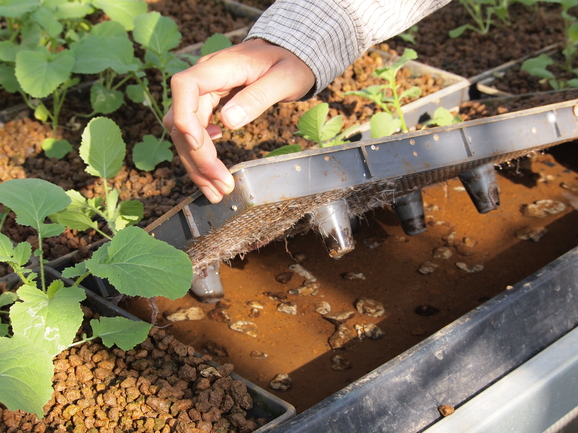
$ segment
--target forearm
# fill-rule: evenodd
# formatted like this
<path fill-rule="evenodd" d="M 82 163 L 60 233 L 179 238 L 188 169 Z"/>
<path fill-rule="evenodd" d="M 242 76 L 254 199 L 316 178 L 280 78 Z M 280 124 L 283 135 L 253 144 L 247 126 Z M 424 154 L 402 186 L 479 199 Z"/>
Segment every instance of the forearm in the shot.
<path fill-rule="evenodd" d="M 268 8 L 252 28 L 247 38 L 261 38 L 287 49 L 296 55 L 310 67 L 316 77 L 316 83 L 310 95 L 316 94 L 323 89 L 369 48 L 402 32 L 426 16 L 449 2 L 450 0 L 278 0 Z"/>

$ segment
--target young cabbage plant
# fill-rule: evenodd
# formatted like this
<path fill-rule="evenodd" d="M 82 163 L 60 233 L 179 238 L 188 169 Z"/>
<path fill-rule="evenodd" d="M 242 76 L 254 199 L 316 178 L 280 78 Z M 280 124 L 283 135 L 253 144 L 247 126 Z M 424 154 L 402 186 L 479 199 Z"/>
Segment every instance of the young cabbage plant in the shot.
<path fill-rule="evenodd" d="M 547 82 L 553 90 L 557 90 L 570 87 L 578 87 L 578 78 L 574 78 L 569 80 L 558 79 L 555 74 L 546 68 L 556 63 L 551 57 L 546 54 L 542 54 L 537 57 L 525 60 L 522 64 L 521 70 L 528 72 L 531 75 L 540 78 L 540 82 Z"/>
<path fill-rule="evenodd" d="M 91 33 L 92 25 L 87 17 L 97 12 L 108 15 L 113 22 L 118 23 L 126 30 L 132 30 L 134 17 L 147 11 L 147 3 L 140 0 L 53 0 L 49 1 L 33 0 L 3 0 L 0 4 L 0 14 L 4 19 L 6 24 L 0 32 L 0 87 L 11 93 L 17 92 L 21 94 L 25 102 L 33 111 L 36 118 L 43 122 L 50 122 L 54 133 L 59 125 L 59 118 L 68 90 L 79 82 L 78 67 L 88 59 L 93 60 L 92 53 L 96 59 L 99 51 L 111 49 L 111 44 L 98 45 L 82 42 L 84 47 L 89 46 L 93 51 L 81 51 L 85 56 L 77 57 L 78 51 L 72 50 L 72 45 L 84 40 Z M 42 145 L 48 156 L 61 157 L 71 149 L 69 142 L 51 137 Z"/>
<path fill-rule="evenodd" d="M 496 26 L 502 24 L 510 26 L 509 9 L 510 5 L 516 1 L 508 0 L 460 0 L 460 2 L 473 20 L 475 25 L 468 23 L 450 31 L 448 35 L 452 38 L 456 38 L 460 36 L 467 30 L 471 30 L 483 35 L 487 34 L 492 26 Z M 525 1 L 516 0 L 524 3 L 535 2 L 535 0 L 523 0 Z"/>
<path fill-rule="evenodd" d="M 341 144 L 348 143 L 347 137 L 357 128 L 357 124 L 340 133 L 342 126 L 343 120 L 341 115 L 336 116 L 327 120 L 326 119 L 329 113 L 329 105 L 326 103 L 320 103 L 310 109 L 301 116 L 298 122 L 298 130 L 295 134 L 303 137 L 308 140 L 316 142 L 321 148 L 333 146 Z"/>
<path fill-rule="evenodd" d="M 40 179 L 14 179 L 0 184 L 0 202 L 4 207 L 2 222 L 10 209 L 16 214 L 16 223 L 34 228 L 37 232 L 39 248 L 34 249 L 28 241 L 14 245 L 6 235 L 0 233 L 0 261 L 8 263 L 23 282 L 15 293 L 5 293 L 0 296 L 1 313 L 9 317 L 10 325 L 0 327 L 0 401 L 11 410 L 22 410 L 44 417 L 43 408 L 52 395 L 53 357 L 68 347 L 98 338 L 108 347 L 115 345 L 124 350 L 128 350 L 145 340 L 151 328 L 150 324 L 119 317 L 103 317 L 89 321 L 93 333 L 76 338 L 83 321 L 83 314 L 80 304 L 87 297 L 80 283 L 90 275 L 108 280 L 122 295 L 148 297 L 163 296 L 173 300 L 184 296 L 190 288 L 192 277 L 192 265 L 187 254 L 153 237 L 135 225 L 142 218 L 143 206 L 139 201 L 119 202 L 119 191 L 110 187 L 109 182 L 120 170 L 126 150 L 119 128 L 109 118 L 94 118 L 83 132 L 80 155 L 86 164 L 89 173 L 102 178 L 105 186 L 105 197 L 87 199 L 75 190 L 65 191 L 60 187 Z M 94 229 L 110 240 L 93 253 L 92 257 L 64 270 L 62 276 L 75 282 L 66 286 L 63 279 L 47 280 L 42 245 L 44 239 L 61 234 L 66 227 L 78 230 Z M 39 258 L 38 271 L 26 267 L 32 253 Z"/>
<path fill-rule="evenodd" d="M 415 86 L 405 90 L 400 93 L 398 90 L 399 86 L 396 80 L 397 73 L 402 69 L 407 62 L 417 58 L 417 54 L 415 50 L 406 48 L 403 54 L 395 63 L 390 66 L 376 69 L 374 75 L 385 80 L 387 84 L 370 86 L 360 91 L 353 91 L 345 92 L 344 95 L 351 95 L 360 96 L 368 99 L 373 102 L 388 113 L 397 115 L 401 122 L 401 128 L 404 133 L 408 131 L 401 107 L 401 100 L 404 98 L 415 98 L 421 96 L 421 89 Z M 393 106 L 393 110 L 389 107 Z"/>
<path fill-rule="evenodd" d="M 126 89 L 127 96 L 134 102 L 143 104 L 151 110 L 159 124 L 163 129 L 162 136 L 158 139 L 151 135 L 147 135 L 143 140 L 134 147 L 133 160 L 137 168 L 147 171 L 151 170 L 160 162 L 172 160 L 173 155 L 170 149 L 170 143 L 164 139 L 168 132 L 164 126 L 162 119 L 171 106 L 172 100 L 170 96 L 169 77 L 191 66 L 173 51 L 180 43 L 182 36 L 174 20 L 161 16 L 157 11 L 139 15 L 135 20 L 135 28 L 133 32 L 133 38 L 145 51 L 145 63 L 141 64 L 139 69 L 130 71 L 130 76 L 137 84 L 128 85 Z M 207 40 L 202 49 L 203 55 L 214 52 L 232 44 L 224 35 L 217 34 Z M 160 73 L 162 91 L 158 101 L 154 97 L 150 89 L 146 72 L 154 69 Z M 182 56 L 186 59 L 191 57 Z"/>
<path fill-rule="evenodd" d="M 374 114 L 370 120 L 370 137 L 375 138 L 388 137 L 401 131 L 401 120 L 392 116 L 390 113 L 380 112 L 375 114 Z M 447 126 L 452 124 L 459 123 L 463 121 L 458 113 L 454 115 L 451 111 L 444 107 L 437 107 L 432 118 L 426 122 L 422 124 L 422 129 L 432 126 Z"/>
<path fill-rule="evenodd" d="M 564 56 L 564 66 L 567 72 L 578 74 L 577 70 L 573 68 L 574 59 L 575 59 L 578 52 L 578 18 L 571 13 L 575 11 L 575 7 L 578 6 L 578 0 L 542 0 L 548 3 L 555 3 L 560 5 L 562 9 L 561 14 L 564 24 L 564 47 L 561 54 Z"/>

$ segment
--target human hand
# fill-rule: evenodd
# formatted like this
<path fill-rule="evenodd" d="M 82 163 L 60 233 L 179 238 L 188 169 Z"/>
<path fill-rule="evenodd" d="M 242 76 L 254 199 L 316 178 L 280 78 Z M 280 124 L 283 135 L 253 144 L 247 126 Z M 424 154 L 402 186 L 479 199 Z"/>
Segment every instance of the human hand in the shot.
<path fill-rule="evenodd" d="M 164 124 L 170 132 L 178 152 L 192 180 L 212 203 L 217 203 L 234 189 L 233 178 L 223 163 L 219 160 L 212 140 L 221 137 L 220 127 L 209 122 L 213 112 L 223 97 L 234 95 L 221 109 L 220 116 L 224 126 L 231 129 L 238 129 L 255 119 L 268 108 L 278 102 L 289 102 L 299 99 L 309 92 L 315 83 L 313 72 L 306 64 L 288 50 L 259 39 L 253 39 L 204 57 L 194 66 L 173 76 L 171 82 L 173 105 L 164 119 Z"/>

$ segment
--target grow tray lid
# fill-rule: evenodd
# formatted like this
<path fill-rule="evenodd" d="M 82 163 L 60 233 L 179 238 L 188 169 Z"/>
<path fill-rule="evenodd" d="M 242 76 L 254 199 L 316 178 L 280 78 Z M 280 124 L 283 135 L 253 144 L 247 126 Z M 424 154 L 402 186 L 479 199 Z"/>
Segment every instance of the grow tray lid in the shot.
<path fill-rule="evenodd" d="M 212 205 L 199 190 L 146 228 L 152 235 L 188 252 L 196 270 L 202 270 L 211 265 L 261 247 L 273 240 L 308 230 L 311 224 L 305 217 L 321 206 L 337 200 L 346 200 L 351 215 L 360 215 L 373 208 L 393 204 L 397 198 L 424 187 L 450 179 L 465 171 L 486 164 L 499 164 L 568 141 L 578 138 L 578 100 L 564 102 L 452 125 L 383 138 L 360 141 L 327 148 L 310 150 L 241 163 L 231 169 L 236 185 L 235 190 L 218 203 Z"/>

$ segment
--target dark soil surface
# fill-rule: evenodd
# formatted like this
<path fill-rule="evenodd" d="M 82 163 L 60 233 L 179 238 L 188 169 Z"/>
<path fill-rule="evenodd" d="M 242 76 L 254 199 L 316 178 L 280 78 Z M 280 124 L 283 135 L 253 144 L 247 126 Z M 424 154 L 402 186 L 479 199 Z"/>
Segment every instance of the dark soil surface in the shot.
<path fill-rule="evenodd" d="M 234 363 L 236 373 L 266 389 L 277 374 L 289 374 L 293 385 L 286 391 L 271 391 L 303 411 L 396 356 L 459 317 L 534 272 L 578 244 L 578 215 L 567 194 L 578 195 L 578 175 L 576 143 L 567 143 L 545 153 L 500 166 L 501 209 L 479 216 L 457 179 L 424 190 L 429 230 L 413 238 L 405 235 L 389 209 L 379 209 L 366 215 L 355 234 L 356 249 L 338 261 L 329 258 L 314 232 L 272 244 L 220 268 L 227 299 L 220 304 L 202 304 L 191 296 L 172 302 L 158 298 L 155 303 L 161 314 L 155 324 L 166 327 L 166 333 L 209 354 L 220 364 Z M 416 46 L 395 39 L 380 47 L 401 52 L 408 46 L 418 51 L 418 61 L 468 77 L 531 53 L 540 48 L 561 41 L 562 22 L 556 7 L 548 5 L 533 10 L 516 3 L 512 12 L 512 26 L 499 28 L 484 37 L 471 32 L 456 40 L 448 37 L 447 32 L 469 19 L 456 0 L 420 23 Z M 294 134 L 299 116 L 314 104 L 329 102 L 332 115 L 342 114 L 346 126 L 366 121 L 376 110 L 374 105 L 356 97 L 343 97 L 343 91 L 376 83 L 370 72 L 382 61 L 376 54 L 367 54 L 312 101 L 276 105 L 251 124 L 238 131 L 226 131 L 216 145 L 220 156 L 228 166 L 264 156 L 271 150 L 285 144 L 300 143 L 304 148 L 312 145 Z M 66 188 L 76 188 L 88 197 L 102 194 L 102 185 L 83 171 L 84 165 L 75 150 L 62 161 L 46 158 L 39 145 L 51 130 L 30 118 L 27 111 L 0 129 L 0 181 L 24 177 L 37 177 L 50 180 Z M 145 203 L 145 226 L 195 191 L 176 154 L 172 161 L 147 174 L 134 168 L 130 158 L 113 182 L 121 188 L 121 199 L 136 198 Z M 466 101 L 458 109 L 464 119 L 489 116 L 578 97 L 575 92 L 519 99 Z M 120 125 L 130 150 L 147 133 L 162 134 L 149 111 L 130 102 L 111 117 Z M 78 249 L 87 254 L 87 246 L 99 238 L 95 234 L 68 231 L 57 239 L 47 240 L 43 247 L 49 260 Z M 69 139 L 77 150 L 84 120 L 74 115 L 88 111 L 85 95 L 71 98 L 62 119 L 63 128 L 58 134 Z M 316 304 L 326 301 L 333 312 L 352 311 L 342 350 L 329 345 L 336 326 L 315 313 Z M 150 7 L 175 14 L 184 35 L 196 26 L 193 2 L 160 0 Z M 299 256 L 302 266 L 316 276 L 321 286 L 316 295 L 290 295 L 287 290 L 299 288 L 304 279 L 287 269 Z M 522 214 L 526 205 L 545 199 L 558 200 L 566 205 L 564 211 L 541 219 Z M 207 317 L 196 321 L 169 322 L 165 317 L 183 307 L 199 307 Z M 9 218 L 2 230 L 16 241 L 35 242 L 34 234 Z M 355 304 L 363 297 L 382 303 L 385 313 L 377 318 L 357 312 Z M 230 330 L 228 321 L 249 320 L 256 322 L 259 336 L 252 337 Z M 527 227 L 545 227 L 548 231 L 538 243 L 517 239 L 516 233 Z M 130 311 L 149 321 L 153 315 L 149 303 L 139 299 L 124 304 Z M 419 85 L 425 94 L 438 90 L 440 83 L 430 77 L 413 77 L 404 86 Z M 354 326 L 377 325 L 383 333 L 380 339 L 359 338 Z M 297 314 L 288 314 L 277 310 L 281 294 L 296 305 Z M 427 260 L 439 265 L 434 273 L 423 275 L 417 270 Z M 469 273 L 457 267 L 457 261 L 470 266 L 483 265 L 481 272 Z M 446 259 L 432 256 L 442 246 L 452 254 Z M 246 303 L 256 300 L 263 308 L 257 315 Z M 363 275 L 364 279 L 348 279 L 352 273 Z M 435 314 L 423 316 L 424 306 Z M 1 417 L 15 417 L 5 410 Z M 0 276 L 10 269 L 0 268 Z M 169 412 L 173 420 L 181 416 Z M 333 356 L 343 355 L 339 363 Z"/>

